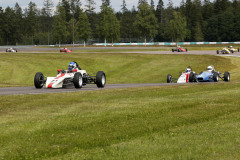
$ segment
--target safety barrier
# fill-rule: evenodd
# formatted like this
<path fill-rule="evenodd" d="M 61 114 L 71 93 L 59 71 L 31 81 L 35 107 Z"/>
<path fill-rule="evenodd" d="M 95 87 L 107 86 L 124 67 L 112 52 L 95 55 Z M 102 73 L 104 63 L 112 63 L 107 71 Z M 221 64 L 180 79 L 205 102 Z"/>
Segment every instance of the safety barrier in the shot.
<path fill-rule="evenodd" d="M 177 45 L 177 43 L 175 42 L 154 42 L 150 43 L 95 43 L 92 45 L 101 46 L 114 46 L 112 45 L 117 46 L 144 46 L 144 45 L 148 46 L 161 45 L 159 46 L 170 45 Z M 240 42 L 178 42 L 178 45 L 201 45 L 205 44 L 203 45 L 212 44 L 240 44 Z"/>

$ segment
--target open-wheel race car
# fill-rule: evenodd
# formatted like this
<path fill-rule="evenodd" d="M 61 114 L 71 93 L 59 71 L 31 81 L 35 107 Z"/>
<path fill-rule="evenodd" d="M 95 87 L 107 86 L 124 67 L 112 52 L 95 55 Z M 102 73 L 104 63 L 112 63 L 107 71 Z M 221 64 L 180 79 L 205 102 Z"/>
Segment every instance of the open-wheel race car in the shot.
<path fill-rule="evenodd" d="M 201 72 L 194 77 L 197 82 L 218 82 L 219 80 L 220 79 L 227 82 L 230 81 L 230 73 L 228 72 L 226 72 L 223 74 L 217 71 L 215 71 L 214 66 L 211 65 L 207 67 L 207 71 L 205 71 Z"/>
<path fill-rule="evenodd" d="M 6 52 L 17 52 L 17 49 L 13 48 L 8 48 L 7 47 Z"/>
<path fill-rule="evenodd" d="M 184 49 L 179 46 L 178 46 L 174 49 L 172 49 L 172 52 L 176 52 L 174 51 L 179 52 L 187 52 L 188 51 L 187 47 L 186 49 Z"/>
<path fill-rule="evenodd" d="M 190 66 L 186 68 L 185 72 L 180 72 L 180 74 L 179 78 L 173 78 L 171 74 L 168 74 L 167 77 L 167 83 L 185 83 L 192 82 L 196 82 L 196 77 L 195 79 L 196 74 L 193 70 L 192 72 L 192 68 Z"/>
<path fill-rule="evenodd" d="M 68 53 L 73 51 L 67 48 L 62 48 L 61 47 L 60 52 L 65 52 Z"/>
<path fill-rule="evenodd" d="M 36 73 L 34 79 L 34 84 L 36 88 L 41 89 L 46 83 L 46 88 L 64 88 L 68 86 L 73 84 L 75 87 L 76 88 L 82 88 L 83 85 L 90 84 L 96 84 L 98 88 L 102 88 L 105 86 L 106 82 L 106 76 L 104 72 L 102 71 L 98 71 L 96 75 L 97 76 L 92 76 L 86 73 L 86 70 L 82 70 L 79 66 L 77 62 L 70 62 L 68 68 L 68 70 L 64 70 L 58 69 L 57 71 L 58 73 L 56 77 L 46 77 L 42 74 L 44 73 L 38 72 Z"/>
<path fill-rule="evenodd" d="M 222 53 L 220 54 L 228 54 L 236 52 L 239 52 L 239 48 L 237 49 L 236 49 L 231 46 L 230 45 L 227 49 L 226 47 L 221 50 L 217 50 L 216 53 L 218 54 Z"/>
<path fill-rule="evenodd" d="M 229 49 L 231 53 L 238 52 L 239 52 L 239 48 L 237 48 L 237 49 L 232 46 L 228 46 L 228 51 Z"/>

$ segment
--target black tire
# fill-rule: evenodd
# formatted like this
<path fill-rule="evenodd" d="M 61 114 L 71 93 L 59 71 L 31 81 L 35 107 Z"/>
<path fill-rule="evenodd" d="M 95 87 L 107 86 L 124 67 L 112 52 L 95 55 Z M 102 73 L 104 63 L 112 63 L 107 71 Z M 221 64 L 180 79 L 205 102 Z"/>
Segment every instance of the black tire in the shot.
<path fill-rule="evenodd" d="M 178 52 L 181 52 L 180 48 L 179 50 L 178 48 Z"/>
<path fill-rule="evenodd" d="M 35 88 L 40 89 L 42 88 L 45 82 L 44 77 L 44 75 L 40 72 L 38 72 L 35 74 L 34 81 Z"/>
<path fill-rule="evenodd" d="M 230 73 L 229 72 L 225 72 L 224 75 L 223 79 L 224 77 L 224 81 L 230 81 Z"/>
<path fill-rule="evenodd" d="M 186 52 L 188 52 L 188 49 L 186 47 Z"/>
<path fill-rule="evenodd" d="M 60 54 L 62 51 L 63 50 L 60 50 Z"/>
<path fill-rule="evenodd" d="M 192 72 L 190 72 L 189 77 L 189 82 L 196 82 L 196 78 L 194 73 Z"/>
<path fill-rule="evenodd" d="M 76 89 L 77 88 L 82 88 L 83 82 L 82 76 L 81 73 L 77 72 L 74 74 L 73 82 Z"/>
<path fill-rule="evenodd" d="M 217 72 L 214 72 L 213 77 L 214 82 L 218 82 L 219 79 L 218 74 Z"/>
<path fill-rule="evenodd" d="M 235 52 L 232 50 L 229 51 L 233 54 Z"/>
<path fill-rule="evenodd" d="M 98 71 L 96 77 L 96 84 L 98 88 L 104 88 L 104 87 L 106 83 L 106 76 L 104 72 L 102 71 Z"/>
<path fill-rule="evenodd" d="M 239 53 L 239 49 L 238 47 L 238 51 Z"/>
<path fill-rule="evenodd" d="M 172 49 L 172 52 L 174 52 L 174 49 Z"/>
<path fill-rule="evenodd" d="M 217 54 L 219 54 L 219 50 L 217 50 Z"/>
<path fill-rule="evenodd" d="M 169 74 L 167 76 L 167 83 L 172 83 L 172 76 L 173 75 Z"/>

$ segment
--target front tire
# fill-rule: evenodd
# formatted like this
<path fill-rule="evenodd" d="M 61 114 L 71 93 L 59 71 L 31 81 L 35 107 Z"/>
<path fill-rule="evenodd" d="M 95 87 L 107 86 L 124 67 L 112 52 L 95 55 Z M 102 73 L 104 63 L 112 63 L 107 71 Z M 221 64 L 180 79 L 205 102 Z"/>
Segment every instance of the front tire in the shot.
<path fill-rule="evenodd" d="M 172 83 L 172 76 L 173 75 L 169 74 L 167 76 L 167 83 Z"/>
<path fill-rule="evenodd" d="M 219 79 L 218 74 L 217 72 L 214 72 L 213 77 L 214 82 L 218 82 Z"/>
<path fill-rule="evenodd" d="M 76 89 L 77 88 L 82 88 L 83 82 L 82 76 L 81 73 L 78 72 L 74 74 L 73 82 Z"/>
<path fill-rule="evenodd" d="M 172 49 L 172 52 L 174 52 L 174 49 Z"/>
<path fill-rule="evenodd" d="M 35 74 L 34 81 L 35 88 L 40 89 L 42 88 L 45 82 L 44 79 L 44 75 L 40 72 L 38 72 Z"/>
<path fill-rule="evenodd" d="M 186 52 L 188 52 L 188 49 L 186 47 Z"/>
<path fill-rule="evenodd" d="M 217 54 L 219 54 L 219 50 L 217 50 Z"/>
<path fill-rule="evenodd" d="M 106 77 L 104 72 L 102 71 L 98 71 L 96 77 L 96 84 L 98 88 L 104 88 L 104 87 L 106 83 Z"/>
<path fill-rule="evenodd" d="M 230 81 L 230 73 L 229 72 L 225 72 L 224 75 L 224 81 Z"/>

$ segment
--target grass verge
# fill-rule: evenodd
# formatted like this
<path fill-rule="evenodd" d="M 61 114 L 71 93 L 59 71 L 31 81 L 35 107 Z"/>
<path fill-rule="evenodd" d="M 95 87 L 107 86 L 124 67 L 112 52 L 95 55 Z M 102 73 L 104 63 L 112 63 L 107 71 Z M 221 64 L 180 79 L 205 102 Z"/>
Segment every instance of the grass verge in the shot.
<path fill-rule="evenodd" d="M 231 82 L 230 83 L 200 84 L 174 86 L 138 88 L 106 90 L 56 94 L 0 96 L 1 105 L 0 108 L 0 158 L 3 159 L 240 159 L 240 153 L 239 148 L 240 142 L 239 137 L 240 129 L 239 118 L 240 110 L 239 106 L 240 84 Z"/>

